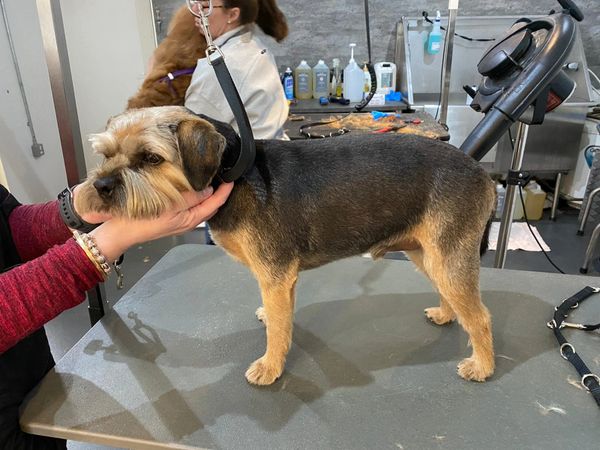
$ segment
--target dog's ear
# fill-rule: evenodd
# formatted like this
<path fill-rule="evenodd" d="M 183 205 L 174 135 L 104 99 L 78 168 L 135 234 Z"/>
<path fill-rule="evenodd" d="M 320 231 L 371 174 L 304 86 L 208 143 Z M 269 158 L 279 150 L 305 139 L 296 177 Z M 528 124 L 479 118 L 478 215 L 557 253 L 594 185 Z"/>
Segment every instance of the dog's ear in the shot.
<path fill-rule="evenodd" d="M 194 118 L 180 122 L 176 128 L 175 135 L 177 138 L 184 172 L 188 180 L 195 190 L 201 190 L 207 187 L 219 170 L 226 143 L 225 138 L 219 133 L 215 129 L 211 124 L 203 120 Z"/>

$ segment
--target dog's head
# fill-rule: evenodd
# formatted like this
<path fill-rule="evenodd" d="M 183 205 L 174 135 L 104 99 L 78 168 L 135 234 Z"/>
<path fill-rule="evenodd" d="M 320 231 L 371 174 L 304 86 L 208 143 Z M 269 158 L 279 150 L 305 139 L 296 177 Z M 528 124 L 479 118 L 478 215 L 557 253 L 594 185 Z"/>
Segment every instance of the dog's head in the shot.
<path fill-rule="evenodd" d="M 94 151 L 105 157 L 100 166 L 90 172 L 77 195 L 75 209 L 83 214 L 90 211 L 107 212 L 113 215 L 139 219 L 156 217 L 174 204 L 182 202 L 181 191 L 201 190 L 207 187 L 219 169 L 226 141 L 213 125 L 182 107 L 168 106 L 131 110 L 110 119 L 104 132 L 90 136 Z"/>

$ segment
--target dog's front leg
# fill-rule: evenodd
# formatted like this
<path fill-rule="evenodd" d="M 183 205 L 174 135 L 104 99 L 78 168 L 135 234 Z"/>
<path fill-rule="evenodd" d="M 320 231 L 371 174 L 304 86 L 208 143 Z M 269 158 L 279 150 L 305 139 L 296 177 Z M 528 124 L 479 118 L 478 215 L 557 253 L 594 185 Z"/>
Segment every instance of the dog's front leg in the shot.
<path fill-rule="evenodd" d="M 264 307 L 261 311 L 261 317 L 266 326 L 267 340 L 267 346 L 265 354 L 260 358 L 252 363 L 245 374 L 248 381 L 253 384 L 264 385 L 272 384 L 283 372 L 286 356 L 290 348 L 292 334 L 295 292 L 295 286 L 298 272 L 294 271 L 285 276 L 275 278 L 259 277 L 259 283 Z"/>

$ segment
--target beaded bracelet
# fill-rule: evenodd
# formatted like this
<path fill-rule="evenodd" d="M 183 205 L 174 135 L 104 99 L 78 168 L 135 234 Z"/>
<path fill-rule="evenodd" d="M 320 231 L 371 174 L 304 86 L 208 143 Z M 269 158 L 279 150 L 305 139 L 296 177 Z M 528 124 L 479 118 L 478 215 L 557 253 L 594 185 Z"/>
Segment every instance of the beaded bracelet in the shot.
<path fill-rule="evenodd" d="M 74 238 L 78 244 L 84 251 L 88 257 L 94 264 L 98 270 L 103 274 L 105 279 L 108 278 L 111 269 L 104 255 L 99 250 L 93 237 L 85 233 L 81 233 L 75 230 L 73 233 Z"/>

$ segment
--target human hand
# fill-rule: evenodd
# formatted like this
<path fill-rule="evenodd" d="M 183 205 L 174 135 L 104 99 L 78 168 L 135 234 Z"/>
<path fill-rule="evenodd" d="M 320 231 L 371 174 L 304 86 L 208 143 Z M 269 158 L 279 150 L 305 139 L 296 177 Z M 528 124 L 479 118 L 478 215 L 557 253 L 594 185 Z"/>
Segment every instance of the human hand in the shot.
<path fill-rule="evenodd" d="M 211 218 L 226 201 L 233 188 L 234 183 L 223 183 L 214 193 L 210 187 L 201 192 L 191 191 L 181 193 L 184 200 L 183 205 L 176 205 L 155 219 L 134 220 L 125 218 L 112 218 L 88 234 L 94 236 L 98 247 L 107 260 L 112 261 L 116 259 L 129 248 L 133 245 L 157 239 L 163 237 L 180 234 L 192 229 L 202 222 Z"/>

